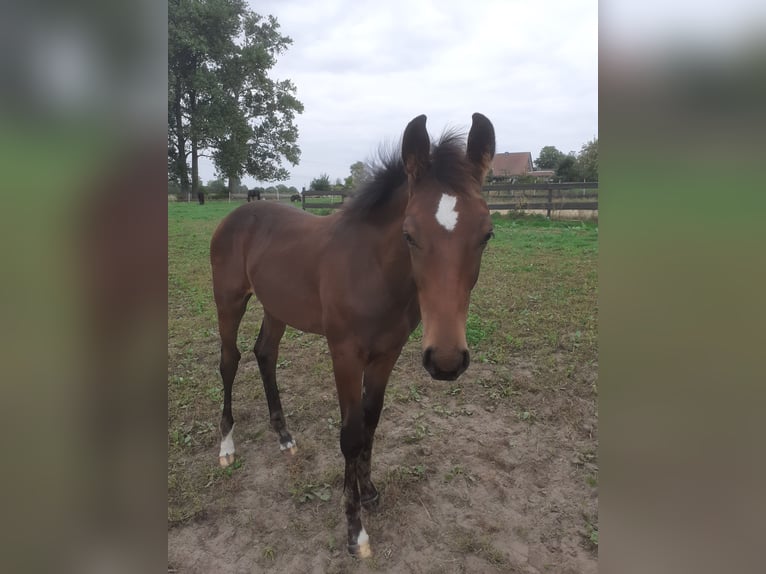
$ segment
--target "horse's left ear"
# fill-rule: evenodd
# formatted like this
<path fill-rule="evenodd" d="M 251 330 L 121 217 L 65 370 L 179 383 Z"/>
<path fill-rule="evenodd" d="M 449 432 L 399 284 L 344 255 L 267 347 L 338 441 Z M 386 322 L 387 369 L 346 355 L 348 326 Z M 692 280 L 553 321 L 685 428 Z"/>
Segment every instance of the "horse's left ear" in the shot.
<path fill-rule="evenodd" d="M 467 145 L 467 157 L 473 166 L 474 175 L 479 182 L 483 183 L 485 177 L 490 168 L 495 152 L 495 134 L 493 126 L 487 117 L 479 113 L 472 114 L 472 125 L 468 136 Z"/>
<path fill-rule="evenodd" d="M 430 149 L 431 145 L 430 138 L 426 129 L 426 115 L 420 115 L 409 122 L 405 129 L 402 139 L 402 157 L 406 173 L 411 181 L 417 180 L 421 176 L 427 171 L 430 161 Z"/>

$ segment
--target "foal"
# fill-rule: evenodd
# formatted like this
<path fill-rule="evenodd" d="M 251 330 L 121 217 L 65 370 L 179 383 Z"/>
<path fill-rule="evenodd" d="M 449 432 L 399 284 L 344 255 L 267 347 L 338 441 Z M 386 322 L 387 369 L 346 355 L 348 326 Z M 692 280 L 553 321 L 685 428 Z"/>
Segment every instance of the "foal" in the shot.
<path fill-rule="evenodd" d="M 258 202 L 243 205 L 223 219 L 211 240 L 211 264 L 221 343 L 220 371 L 225 389 L 221 424 L 220 465 L 229 466 L 234 460 L 232 388 L 240 357 L 236 343 L 238 328 L 249 298 L 254 294 L 263 306 L 263 321 L 254 348 L 267 399 L 272 429 L 278 434 L 280 449 L 295 453 L 298 448 L 286 425 L 276 381 L 277 351 L 286 326 L 327 337 L 341 412 L 340 448 L 345 459 L 344 489 L 349 553 L 364 557 L 371 556 L 369 538 L 361 523 L 361 506 L 374 510 L 380 497 L 370 478 L 372 446 L 389 376 L 411 332 L 423 321 L 422 364 L 431 377 L 438 380 L 456 380 L 470 364 L 465 332 L 470 293 L 478 278 L 483 250 L 492 235 L 492 222 L 480 189 L 495 152 L 494 128 L 485 116 L 475 113 L 466 146 L 455 133 L 447 133 L 433 147 L 426 129 L 426 115 L 418 116 L 407 125 L 402 138 L 401 157 L 386 157 L 372 179 L 343 209 L 323 218 L 276 203 Z"/>

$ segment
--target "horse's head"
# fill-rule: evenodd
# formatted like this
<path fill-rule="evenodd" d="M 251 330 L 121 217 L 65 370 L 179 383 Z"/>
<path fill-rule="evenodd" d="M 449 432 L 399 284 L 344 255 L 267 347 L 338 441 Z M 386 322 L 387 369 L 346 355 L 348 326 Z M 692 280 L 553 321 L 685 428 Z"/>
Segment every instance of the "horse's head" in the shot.
<path fill-rule="evenodd" d="M 413 273 L 417 289 L 423 327 L 423 366 L 435 380 L 454 380 L 464 372 L 470 363 L 466 339 L 466 324 L 470 293 L 478 278 L 483 251 L 492 234 L 492 223 L 487 205 L 481 194 L 481 186 L 495 152 L 494 127 L 485 116 L 475 113 L 466 148 L 457 145 L 454 137 L 444 138 L 432 151 L 430 138 L 426 130 L 426 116 L 422 115 L 412 120 L 405 129 L 402 142 L 402 155 L 408 179 L 409 197 L 403 225 L 404 240 L 408 243 Z"/>

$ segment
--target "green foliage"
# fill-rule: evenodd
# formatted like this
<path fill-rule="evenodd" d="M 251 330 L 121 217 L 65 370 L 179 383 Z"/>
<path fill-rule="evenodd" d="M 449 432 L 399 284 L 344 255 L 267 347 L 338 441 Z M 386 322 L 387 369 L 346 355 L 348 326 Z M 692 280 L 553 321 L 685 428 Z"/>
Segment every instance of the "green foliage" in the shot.
<path fill-rule="evenodd" d="M 320 484 L 306 483 L 304 484 L 295 484 L 290 490 L 293 499 L 300 503 L 303 503 L 318 500 L 324 502 L 329 501 L 331 497 L 331 486 L 328 484 Z"/>
<path fill-rule="evenodd" d="M 598 139 L 593 139 L 582 146 L 580 151 L 576 156 L 573 152 L 561 158 L 556 168 L 556 176 L 561 181 L 598 181 Z"/>
<path fill-rule="evenodd" d="M 372 178 L 372 170 L 365 162 L 358 161 L 350 166 L 351 187 L 358 189 Z"/>
<path fill-rule="evenodd" d="M 579 163 L 582 175 L 587 181 L 598 181 L 598 139 L 595 138 L 583 145 L 578 156 L 578 163 Z"/>
<path fill-rule="evenodd" d="M 598 540 L 599 534 L 598 527 L 588 522 L 586 525 L 586 537 L 588 541 L 594 549 L 598 547 Z"/>
<path fill-rule="evenodd" d="M 574 155 L 567 155 L 562 158 L 556 170 L 556 176 L 561 181 L 569 182 L 582 181 L 582 174 L 576 158 Z"/>
<path fill-rule="evenodd" d="M 168 181 L 168 195 L 177 195 L 181 193 L 181 188 L 178 182 L 176 181 Z"/>
<path fill-rule="evenodd" d="M 218 178 L 218 179 L 208 181 L 205 191 L 211 195 L 223 195 L 227 193 L 227 185 L 222 179 Z"/>
<path fill-rule="evenodd" d="M 556 169 L 564 156 L 563 152 L 559 151 L 555 146 L 546 146 L 542 148 L 538 157 L 534 162 L 536 169 L 544 170 L 545 169 Z"/>
<path fill-rule="evenodd" d="M 319 177 L 312 180 L 310 184 L 310 188 L 314 190 L 321 191 L 331 191 L 331 187 L 330 178 L 328 174 L 322 173 Z"/>
<path fill-rule="evenodd" d="M 543 147 L 538 158 L 534 163 L 537 169 L 550 169 L 555 170 L 558 181 L 598 181 L 598 140 L 595 138 L 582 146 L 580 152 L 576 154 L 572 152 L 566 155 L 553 146 L 547 146 Z"/>

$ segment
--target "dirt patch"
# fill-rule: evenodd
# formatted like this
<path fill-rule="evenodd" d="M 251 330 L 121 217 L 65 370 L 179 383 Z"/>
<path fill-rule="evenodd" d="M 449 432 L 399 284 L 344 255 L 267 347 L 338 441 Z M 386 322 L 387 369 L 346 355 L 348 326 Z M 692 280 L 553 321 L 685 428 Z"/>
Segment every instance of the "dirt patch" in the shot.
<path fill-rule="evenodd" d="M 508 365 L 474 364 L 457 384 L 432 382 L 420 367 L 418 345 L 412 342 L 402 355 L 390 383 L 374 450 L 373 479 L 381 492 L 381 509 L 362 516 L 375 553 L 373 559 L 362 563 L 346 555 L 344 518 L 341 505 L 343 460 L 338 447 L 338 414 L 331 378 L 323 373 L 313 377 L 317 361 L 327 361 L 313 337 L 302 335 L 284 342 L 283 355 L 291 358 L 278 372 L 289 425 L 300 446 L 295 458 L 279 452 L 275 435 L 269 430 L 266 404 L 262 396 L 246 397 L 252 389 L 235 394 L 235 418 L 241 466 L 229 476 L 216 470 L 217 444 L 210 444 L 191 454 L 190 467 L 202 467 L 224 476 L 211 482 L 206 498 L 194 514 L 171 522 L 168 537 L 169 569 L 181 572 L 240 572 L 271 571 L 283 573 L 373 571 L 414 572 L 596 572 L 596 551 L 589 538 L 597 513 L 595 482 L 596 417 L 594 396 L 582 396 L 582 388 L 595 380 L 595 369 L 578 373 L 578 384 L 552 390 L 548 382 L 559 378 L 557 360 L 544 367 L 519 360 Z M 260 386 L 253 359 L 245 356 L 235 388 Z M 210 421 L 218 418 L 217 408 L 210 408 Z"/>

